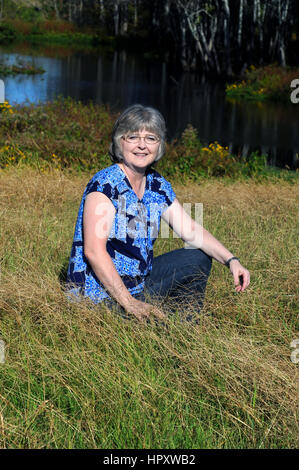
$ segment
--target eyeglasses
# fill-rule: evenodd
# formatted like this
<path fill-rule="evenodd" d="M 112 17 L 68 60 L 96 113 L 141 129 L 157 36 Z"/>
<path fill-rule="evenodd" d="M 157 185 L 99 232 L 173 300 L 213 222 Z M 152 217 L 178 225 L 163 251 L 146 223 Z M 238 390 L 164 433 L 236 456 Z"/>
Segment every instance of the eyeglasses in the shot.
<path fill-rule="evenodd" d="M 140 142 L 141 138 L 142 140 L 143 138 L 145 143 L 150 145 L 152 144 L 156 144 L 161 140 L 155 135 L 151 134 L 147 134 L 144 136 L 140 136 L 136 134 L 128 134 L 122 137 L 125 141 L 132 144 L 136 144 Z"/>

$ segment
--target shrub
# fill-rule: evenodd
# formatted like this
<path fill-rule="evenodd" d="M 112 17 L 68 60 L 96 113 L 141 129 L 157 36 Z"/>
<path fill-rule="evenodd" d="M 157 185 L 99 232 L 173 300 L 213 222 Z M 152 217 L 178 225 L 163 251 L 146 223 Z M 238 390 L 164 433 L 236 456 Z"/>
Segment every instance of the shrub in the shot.
<path fill-rule="evenodd" d="M 83 104 L 70 98 L 60 97 L 53 102 L 40 105 L 34 105 L 12 108 L 7 102 L 0 106 L 0 167 L 24 163 L 39 168 L 53 167 L 62 169 L 73 168 L 77 170 L 93 170 L 102 168 L 111 164 L 108 154 L 111 131 L 116 115 L 109 112 L 108 108 L 91 103 Z M 164 176 L 174 180 L 198 181 L 202 178 L 209 177 L 222 177 L 227 176 L 231 178 L 250 177 L 266 177 L 270 176 L 270 171 L 266 166 L 267 157 L 256 152 L 252 152 L 247 159 L 231 154 L 228 148 L 215 141 L 204 147 L 199 139 L 197 130 L 189 125 L 180 138 L 166 145 L 166 155 L 157 163 L 157 168 Z M 284 171 L 284 175 L 290 177 L 289 172 Z"/>
<path fill-rule="evenodd" d="M 198 132 L 190 124 L 183 133 L 181 139 L 172 143 L 167 149 L 167 157 L 158 165 L 168 177 L 180 174 L 182 178 L 186 177 L 196 181 L 201 177 L 218 176 L 222 176 L 226 175 L 235 176 L 240 173 L 240 165 L 235 157 L 228 152 L 228 147 L 223 147 L 217 142 L 212 143 L 207 147 L 203 147 L 198 137 Z M 171 162 L 171 167 L 168 163 Z"/>
<path fill-rule="evenodd" d="M 17 32 L 13 26 L 9 24 L 3 23 L 1 24 L 0 25 L 0 43 L 9 43 L 13 41 L 17 38 Z"/>
<path fill-rule="evenodd" d="M 40 14 L 39 10 L 33 7 L 29 7 L 21 6 L 23 7 L 19 7 L 17 11 L 18 17 L 19 18 L 24 21 L 30 23 L 32 23 L 36 21 L 40 18 L 41 14 Z"/>
<path fill-rule="evenodd" d="M 277 100 L 289 100 L 291 91 L 290 86 L 292 80 L 299 77 L 299 69 L 289 67 L 283 68 L 273 64 L 262 67 L 256 68 L 252 65 L 246 70 L 245 79 L 238 83 L 228 84 L 226 86 L 226 92 L 228 96 L 247 99 L 260 100 L 266 99 Z"/>

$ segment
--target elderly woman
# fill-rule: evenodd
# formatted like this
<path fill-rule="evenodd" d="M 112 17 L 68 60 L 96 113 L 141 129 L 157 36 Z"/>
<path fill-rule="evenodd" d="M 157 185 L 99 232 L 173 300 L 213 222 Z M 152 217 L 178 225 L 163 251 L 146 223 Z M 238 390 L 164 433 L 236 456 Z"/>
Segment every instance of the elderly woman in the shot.
<path fill-rule="evenodd" d="M 190 300 L 200 311 L 213 258 L 222 264 L 228 266 L 234 278 L 236 292 L 244 291 L 249 284 L 249 273 L 241 264 L 239 260 L 205 229 L 188 215 L 178 200 L 171 185 L 152 167 L 164 154 L 166 128 L 163 116 L 155 109 L 137 104 L 129 107 L 117 119 L 113 128 L 110 154 L 113 164 L 95 174 L 86 186 L 80 205 L 69 263 L 67 280 L 68 296 L 73 299 L 82 296 L 87 297 L 97 304 L 102 302 L 111 307 L 115 305 L 124 318 L 129 318 L 131 314 L 141 321 L 151 315 L 161 318 L 165 315 L 159 308 L 150 303 L 154 300 L 174 299 L 176 305 L 186 305 Z M 166 221 L 181 238 L 194 249 L 178 249 L 153 258 L 153 245 L 158 235 L 161 217 Z"/>

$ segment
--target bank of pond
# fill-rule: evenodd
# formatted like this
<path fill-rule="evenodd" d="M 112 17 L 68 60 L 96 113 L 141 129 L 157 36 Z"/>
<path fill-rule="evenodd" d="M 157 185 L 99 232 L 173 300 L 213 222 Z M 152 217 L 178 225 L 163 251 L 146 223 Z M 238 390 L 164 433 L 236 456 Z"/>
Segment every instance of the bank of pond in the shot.
<path fill-rule="evenodd" d="M 152 50 L 145 34 L 141 32 L 124 36 L 115 37 L 107 34 L 100 30 L 86 27 L 81 29 L 70 23 L 62 21 L 46 20 L 29 23 L 15 19 L 0 23 L 0 44 L 7 44 L 27 42 L 33 45 L 54 45 L 82 47 L 92 49 L 103 46 L 113 49 L 118 48 L 139 50 L 145 56 L 152 59 L 161 60 L 163 51 Z M 231 82 L 226 84 L 226 94 L 233 98 L 260 101 L 266 100 L 275 101 L 290 101 L 293 81 L 299 79 L 299 67 L 282 67 L 277 64 L 273 64 L 257 66 L 250 64 L 243 72 Z M 22 64 L 17 64 L 10 66 L 0 63 L 0 77 L 17 73 L 35 74 L 44 72 L 43 68 L 27 67 Z"/>
<path fill-rule="evenodd" d="M 49 169 L 93 170 L 103 168 L 111 163 L 108 153 L 113 123 L 116 117 L 107 107 L 91 102 L 87 104 L 68 98 L 59 97 L 54 101 L 39 105 L 22 106 L 12 107 L 7 101 L 0 104 L 0 169 L 15 166 L 29 165 L 38 168 L 41 172 L 45 172 Z M 157 170 L 173 181 L 183 179 L 195 181 L 207 177 L 252 178 L 282 178 L 291 181 L 297 180 L 299 172 L 280 169 L 267 165 L 267 156 L 258 152 L 252 152 L 246 157 L 232 154 L 227 147 L 222 146 L 217 142 L 212 142 L 208 145 L 203 145 L 197 130 L 190 125 L 185 129 L 180 138 L 167 143 L 165 156 L 157 163 Z"/>

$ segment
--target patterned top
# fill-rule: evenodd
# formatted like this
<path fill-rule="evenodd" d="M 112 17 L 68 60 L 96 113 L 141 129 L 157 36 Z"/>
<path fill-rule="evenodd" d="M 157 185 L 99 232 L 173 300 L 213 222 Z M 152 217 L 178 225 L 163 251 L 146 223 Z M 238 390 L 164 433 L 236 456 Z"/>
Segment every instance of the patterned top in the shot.
<path fill-rule="evenodd" d="M 86 197 L 89 193 L 98 191 L 106 195 L 112 202 L 116 210 L 114 221 L 106 246 L 107 251 L 111 257 L 118 273 L 129 291 L 133 295 L 143 291 L 145 279 L 152 269 L 153 246 L 159 232 L 161 215 L 172 203 L 176 197 L 170 183 L 165 180 L 159 173 L 152 169 L 146 169 L 146 182 L 144 194 L 140 201 L 135 193 L 127 177 L 117 163 L 96 173 L 86 186 L 79 209 L 67 273 L 67 286 L 68 296 L 70 300 L 75 298 L 79 299 L 81 295 L 88 297 L 95 303 L 99 303 L 106 298 L 110 298 L 109 294 L 92 269 L 83 251 L 84 244 L 83 237 L 83 210 Z"/>

